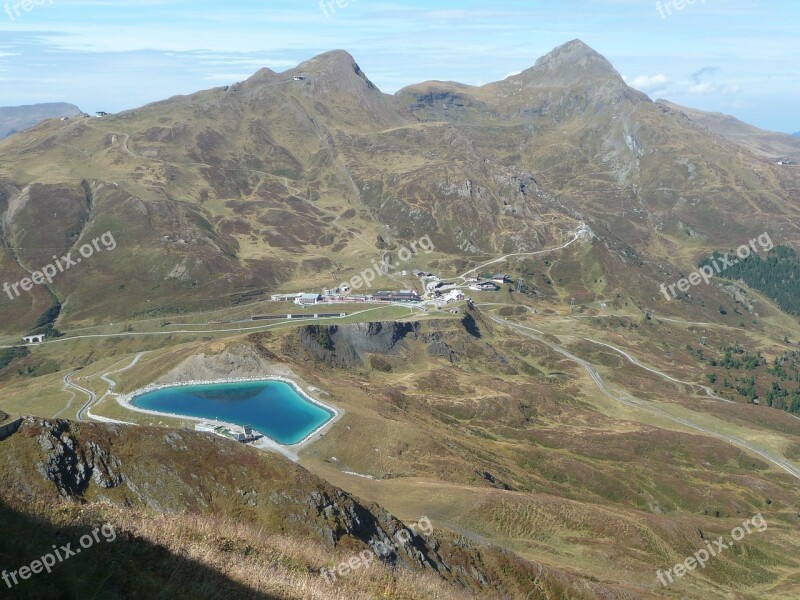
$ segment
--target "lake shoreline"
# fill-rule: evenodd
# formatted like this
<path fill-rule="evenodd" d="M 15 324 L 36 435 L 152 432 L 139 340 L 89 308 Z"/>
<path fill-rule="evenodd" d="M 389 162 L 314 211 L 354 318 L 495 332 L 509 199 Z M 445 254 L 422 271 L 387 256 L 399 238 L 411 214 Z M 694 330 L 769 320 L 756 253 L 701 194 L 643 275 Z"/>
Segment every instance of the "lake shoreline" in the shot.
<path fill-rule="evenodd" d="M 187 381 L 161 384 L 149 384 L 130 393 L 117 396 L 117 403 L 125 409 L 148 415 L 200 422 L 210 422 L 215 424 L 229 427 L 242 428 L 245 424 L 230 423 L 208 418 L 196 417 L 152 410 L 141 408 L 133 404 L 136 398 L 156 391 L 173 388 L 196 386 L 220 385 L 242 383 L 256 383 L 279 382 L 289 385 L 300 398 L 323 409 L 330 414 L 330 418 L 311 431 L 298 442 L 290 444 L 283 444 L 261 432 L 265 439 L 270 441 L 269 447 L 275 445 L 290 451 L 298 450 L 311 442 L 314 437 L 333 424 L 341 417 L 341 410 L 314 398 L 295 381 L 284 376 L 272 376 L 237 378 L 221 378 L 210 380 Z"/>

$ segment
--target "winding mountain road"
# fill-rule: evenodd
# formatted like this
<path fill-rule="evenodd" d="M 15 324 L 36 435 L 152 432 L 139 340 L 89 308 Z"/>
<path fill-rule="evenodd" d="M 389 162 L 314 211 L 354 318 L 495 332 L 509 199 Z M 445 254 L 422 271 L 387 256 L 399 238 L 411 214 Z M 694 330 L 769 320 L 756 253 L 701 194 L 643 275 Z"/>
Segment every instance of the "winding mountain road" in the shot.
<path fill-rule="evenodd" d="M 658 417 L 665 418 L 684 426 L 741 448 L 759 456 L 800 480 L 800 469 L 785 459 L 757 447 L 746 440 L 729 434 L 724 434 L 692 422 L 685 418 L 674 415 L 665 409 L 643 401 L 625 392 L 618 397 L 608 389 L 596 366 L 532 332 L 537 331 L 532 328 L 521 325 L 491 314 L 485 313 L 489 318 L 497 323 L 510 328 L 525 336 L 544 344 L 565 357 L 583 367 L 600 391 L 609 398 L 624 405 L 648 412 Z M 666 376 L 671 381 L 678 381 L 673 378 Z M 647 369 L 656 374 L 660 372 Z"/>
<path fill-rule="evenodd" d="M 487 262 L 465 272 L 456 278 L 466 282 L 467 276 L 480 270 L 488 266 L 498 263 L 506 261 L 510 258 L 528 256 L 534 256 L 548 253 L 564 249 L 568 247 L 580 239 L 589 232 L 585 223 L 581 223 L 577 229 L 573 234 L 574 237 L 568 242 L 560 246 L 532 252 L 516 253 L 511 253 Z"/>
<path fill-rule="evenodd" d="M 71 381 L 71 378 L 78 370 L 71 372 L 65 376 L 63 380 L 66 385 L 88 396 L 89 400 L 77 411 L 76 415 L 77 421 L 85 421 L 83 417 L 91 404 L 93 403 L 97 396 L 91 391 L 79 386 Z"/>
<path fill-rule="evenodd" d="M 657 375 L 674 383 L 691 387 L 703 389 L 710 398 L 719 401 L 732 404 L 737 404 L 729 399 L 718 396 L 707 386 L 701 384 L 679 380 L 667 374 L 650 367 L 644 364 L 626 352 L 612 345 L 594 340 L 590 338 L 584 338 L 585 340 L 598 345 L 604 346 L 622 355 L 633 364 L 647 371 Z"/>
<path fill-rule="evenodd" d="M 111 422 L 123 424 L 133 424 L 123 421 L 119 421 L 105 417 L 99 417 L 91 413 L 91 407 L 105 399 L 108 395 L 113 394 L 113 390 L 116 386 L 116 383 L 108 377 L 109 375 L 124 372 L 134 367 L 147 352 L 140 352 L 135 357 L 130 364 L 123 368 L 101 374 L 100 378 L 108 384 L 108 388 L 104 394 L 98 400 L 95 393 L 72 382 L 71 377 L 78 371 L 73 371 L 64 377 L 64 381 L 67 386 L 76 390 L 88 396 L 88 400 L 78 411 L 76 415 L 78 421 L 95 420 L 105 422 Z"/>

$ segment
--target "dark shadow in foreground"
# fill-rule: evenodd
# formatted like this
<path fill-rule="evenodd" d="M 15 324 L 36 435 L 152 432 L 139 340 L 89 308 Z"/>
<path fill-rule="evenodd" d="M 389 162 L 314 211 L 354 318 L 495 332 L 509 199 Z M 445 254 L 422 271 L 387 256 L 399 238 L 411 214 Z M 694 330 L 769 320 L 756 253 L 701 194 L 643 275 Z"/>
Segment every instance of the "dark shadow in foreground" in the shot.
<path fill-rule="evenodd" d="M 251 600 L 279 600 L 274 596 L 257 592 L 194 560 L 175 555 L 165 548 L 125 532 L 117 532 L 101 524 L 57 527 L 46 520 L 26 514 L 9 506 L 8 502 L 0 499 L 0 598 L 40 600 L 139 599 L 145 600 L 181 598 L 200 599 L 229 598 Z M 53 558 L 44 559 L 55 564 L 49 573 L 41 566 L 24 581 L 19 570 L 49 554 Z M 17 586 L 11 573 L 16 571 Z"/>

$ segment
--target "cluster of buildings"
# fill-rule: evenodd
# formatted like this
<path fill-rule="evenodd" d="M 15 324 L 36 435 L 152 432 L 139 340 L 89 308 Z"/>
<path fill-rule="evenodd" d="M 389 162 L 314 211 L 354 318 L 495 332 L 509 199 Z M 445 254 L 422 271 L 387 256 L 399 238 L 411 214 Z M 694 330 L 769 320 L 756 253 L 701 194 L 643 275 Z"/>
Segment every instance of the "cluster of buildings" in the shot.
<path fill-rule="evenodd" d="M 351 294 L 348 286 L 325 290 L 321 293 L 313 293 L 301 292 L 285 294 L 275 294 L 271 296 L 271 301 L 278 302 L 290 302 L 303 307 L 325 304 L 356 303 L 405 303 L 414 304 L 422 302 L 424 298 L 416 290 L 380 291 L 370 294 Z M 425 286 L 425 298 L 433 299 L 439 304 L 446 304 L 465 300 L 466 296 L 458 289 L 463 286 L 453 282 L 442 281 L 439 277 L 433 274 L 414 269 L 411 274 L 427 282 Z M 473 277 L 466 279 L 469 289 L 479 291 L 499 291 L 502 285 L 511 281 L 507 275 L 502 274 L 491 276 Z"/>
<path fill-rule="evenodd" d="M 373 295 L 373 301 L 381 302 L 417 303 L 422 301 L 421 297 L 415 290 L 402 290 L 398 292 L 390 291 L 378 292 Z"/>
<path fill-rule="evenodd" d="M 195 424 L 195 431 L 211 433 L 227 439 L 231 439 L 238 442 L 245 443 L 251 442 L 261 438 L 263 435 L 255 431 L 249 426 L 243 426 L 239 432 L 224 425 L 218 425 L 206 422 Z"/>
<path fill-rule="evenodd" d="M 453 289 L 446 292 L 436 294 L 436 299 L 438 303 L 442 303 L 447 304 L 456 302 L 460 302 L 466 300 L 466 297 L 462 291 L 457 289 Z"/>
<path fill-rule="evenodd" d="M 282 302 L 290 301 L 299 306 L 315 306 L 320 304 L 349 303 L 375 303 L 379 302 L 396 303 L 416 303 L 422 301 L 422 297 L 414 290 L 389 291 L 382 291 L 371 294 L 352 295 L 344 293 L 341 289 L 325 290 L 324 294 L 312 293 L 275 294 L 271 296 L 271 301 Z"/>
<path fill-rule="evenodd" d="M 511 281 L 507 274 L 498 274 L 490 277 L 486 277 L 482 278 L 478 277 L 472 277 L 467 279 L 467 283 L 469 284 L 469 289 L 479 291 L 499 291 L 502 285 Z"/>
<path fill-rule="evenodd" d="M 476 277 L 470 277 L 465 280 L 468 285 L 469 289 L 477 291 L 499 291 L 503 284 L 511 282 L 510 278 L 504 274 L 499 275 Z M 429 280 L 426 286 L 427 292 L 437 297 L 449 290 L 459 289 L 462 286 L 456 283 L 444 281 L 437 277 L 423 273 L 421 277 Z"/>

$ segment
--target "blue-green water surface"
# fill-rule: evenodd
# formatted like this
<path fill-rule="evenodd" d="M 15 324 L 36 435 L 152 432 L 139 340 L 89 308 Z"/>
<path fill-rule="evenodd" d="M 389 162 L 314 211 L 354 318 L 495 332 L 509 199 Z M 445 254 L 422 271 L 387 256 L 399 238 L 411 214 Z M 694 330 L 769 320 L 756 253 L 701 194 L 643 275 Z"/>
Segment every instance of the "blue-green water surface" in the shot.
<path fill-rule="evenodd" d="M 241 382 L 170 387 L 150 392 L 134 398 L 131 404 L 142 409 L 171 414 L 220 421 L 241 426 L 250 425 L 256 430 L 283 445 L 291 445 L 299 442 L 334 416 L 331 411 L 309 401 L 298 393 L 291 385 L 280 381 L 264 381 L 260 382 Z"/>

